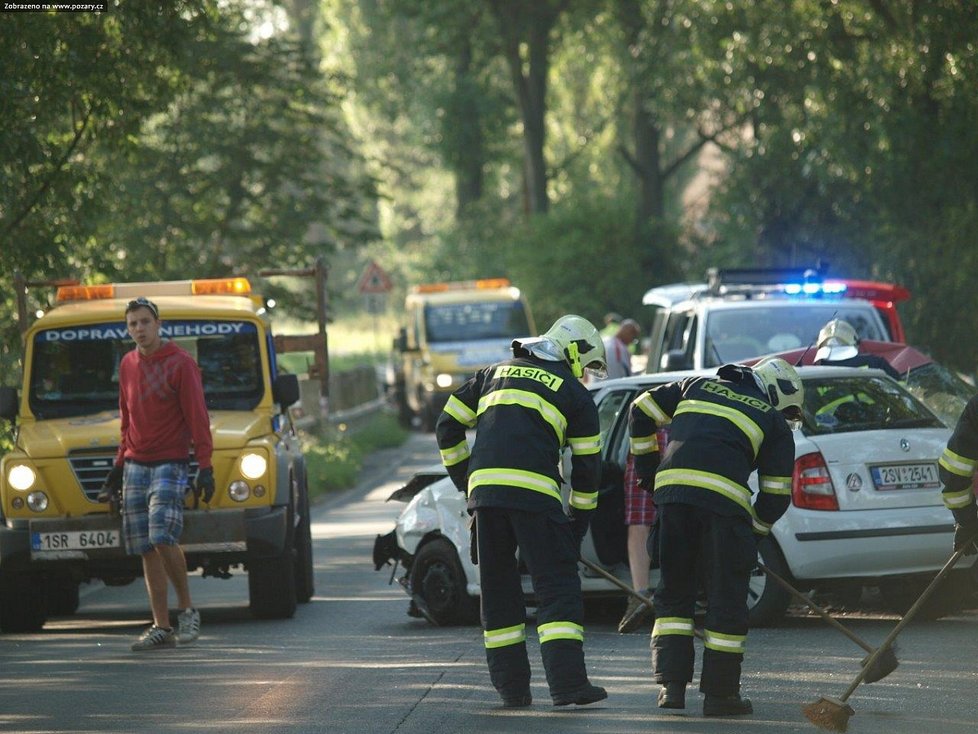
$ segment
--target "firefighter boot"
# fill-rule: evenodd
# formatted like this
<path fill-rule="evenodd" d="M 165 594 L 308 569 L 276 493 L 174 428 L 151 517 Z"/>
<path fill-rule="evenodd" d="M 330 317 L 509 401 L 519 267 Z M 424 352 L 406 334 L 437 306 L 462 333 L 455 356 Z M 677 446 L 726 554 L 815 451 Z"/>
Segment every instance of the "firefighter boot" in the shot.
<path fill-rule="evenodd" d="M 753 708 L 750 700 L 746 698 L 742 698 L 738 693 L 726 695 L 714 695 L 706 694 L 704 699 L 703 710 L 703 716 L 731 716 L 744 715 L 753 713 Z"/>
<path fill-rule="evenodd" d="M 602 687 L 596 686 L 588 682 L 582 686 L 574 690 L 559 694 L 553 695 L 553 701 L 555 706 L 576 705 L 587 705 L 607 698 L 607 691 Z"/>
<path fill-rule="evenodd" d="M 685 709 L 685 695 L 686 683 L 679 681 L 665 682 L 660 689 L 658 696 L 657 702 L 658 708 L 673 709 Z"/>

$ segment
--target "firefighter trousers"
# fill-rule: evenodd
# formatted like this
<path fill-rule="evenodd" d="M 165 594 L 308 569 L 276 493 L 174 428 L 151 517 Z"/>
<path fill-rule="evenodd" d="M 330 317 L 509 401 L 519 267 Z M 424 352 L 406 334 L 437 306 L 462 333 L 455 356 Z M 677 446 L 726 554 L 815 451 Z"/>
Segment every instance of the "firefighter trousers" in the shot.
<path fill-rule="evenodd" d="M 739 693 L 741 670 L 748 626 L 747 596 L 750 574 L 756 562 L 756 545 L 749 518 L 723 515 L 698 506 L 676 503 L 658 505 L 659 521 L 660 581 L 654 595 L 656 617 L 651 642 L 653 675 L 656 683 L 689 682 L 693 679 L 694 657 L 694 611 L 699 590 L 705 587 L 707 600 L 703 639 L 704 647 L 700 691 L 713 696 Z"/>
<path fill-rule="evenodd" d="M 560 509 L 542 513 L 503 508 L 483 507 L 475 510 L 481 590 L 481 614 L 488 667 L 492 684 L 504 699 L 529 693 L 530 672 L 525 635 L 525 605 L 518 562 L 522 560 L 530 574 L 537 603 L 537 629 L 543 663 L 551 697 L 574 691 L 588 683 L 583 652 L 583 604 L 577 566 L 579 551 L 569 519 Z"/>

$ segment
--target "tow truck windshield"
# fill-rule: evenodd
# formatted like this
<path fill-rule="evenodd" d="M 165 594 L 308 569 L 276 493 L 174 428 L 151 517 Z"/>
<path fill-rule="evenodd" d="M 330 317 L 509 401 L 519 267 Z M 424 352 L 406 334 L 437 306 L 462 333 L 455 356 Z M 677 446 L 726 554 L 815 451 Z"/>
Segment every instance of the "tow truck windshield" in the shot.
<path fill-rule="evenodd" d="M 428 340 L 433 343 L 524 337 L 529 335 L 528 319 L 520 301 L 490 301 L 447 304 L 428 304 L 425 308 L 425 323 Z"/>
<path fill-rule="evenodd" d="M 43 330 L 35 334 L 31 372 L 29 402 L 33 415 L 39 419 L 67 417 L 117 410 L 119 393 L 118 368 L 123 355 L 135 347 L 128 335 L 125 323 L 121 322 Z M 164 321 L 160 333 L 189 352 L 201 369 L 207 407 L 213 410 L 252 410 L 261 400 L 264 388 L 260 367 L 259 346 L 255 324 L 241 321 Z"/>

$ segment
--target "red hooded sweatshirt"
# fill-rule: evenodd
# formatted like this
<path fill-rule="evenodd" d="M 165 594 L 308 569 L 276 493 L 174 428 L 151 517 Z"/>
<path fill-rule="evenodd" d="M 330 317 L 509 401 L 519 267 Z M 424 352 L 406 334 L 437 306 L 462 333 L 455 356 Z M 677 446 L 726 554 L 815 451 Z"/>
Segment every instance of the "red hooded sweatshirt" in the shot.
<path fill-rule="evenodd" d="M 124 355 L 119 367 L 121 440 L 115 463 L 120 464 L 126 459 L 145 463 L 167 461 L 188 461 L 192 442 L 200 469 L 210 467 L 213 447 L 209 420 L 199 368 L 191 356 L 173 342 L 165 341 L 159 349 L 147 357 L 135 349 Z"/>

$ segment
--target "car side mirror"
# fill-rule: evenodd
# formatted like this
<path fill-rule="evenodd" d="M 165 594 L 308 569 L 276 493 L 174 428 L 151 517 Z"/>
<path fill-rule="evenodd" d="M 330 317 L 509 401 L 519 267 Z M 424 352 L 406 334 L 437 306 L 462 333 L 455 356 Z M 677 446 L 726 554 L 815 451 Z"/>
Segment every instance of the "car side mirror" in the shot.
<path fill-rule="evenodd" d="M 18 392 L 16 388 L 4 386 L 0 388 L 0 417 L 13 421 L 16 419 L 18 412 Z"/>
<path fill-rule="evenodd" d="M 294 374 L 281 374 L 277 376 L 273 385 L 273 399 L 277 403 L 284 409 L 296 403 L 300 398 L 300 391 L 298 377 Z"/>
<path fill-rule="evenodd" d="M 690 369 L 692 366 L 687 359 L 686 353 L 682 350 L 669 350 L 663 358 L 663 371 L 674 371 Z"/>

